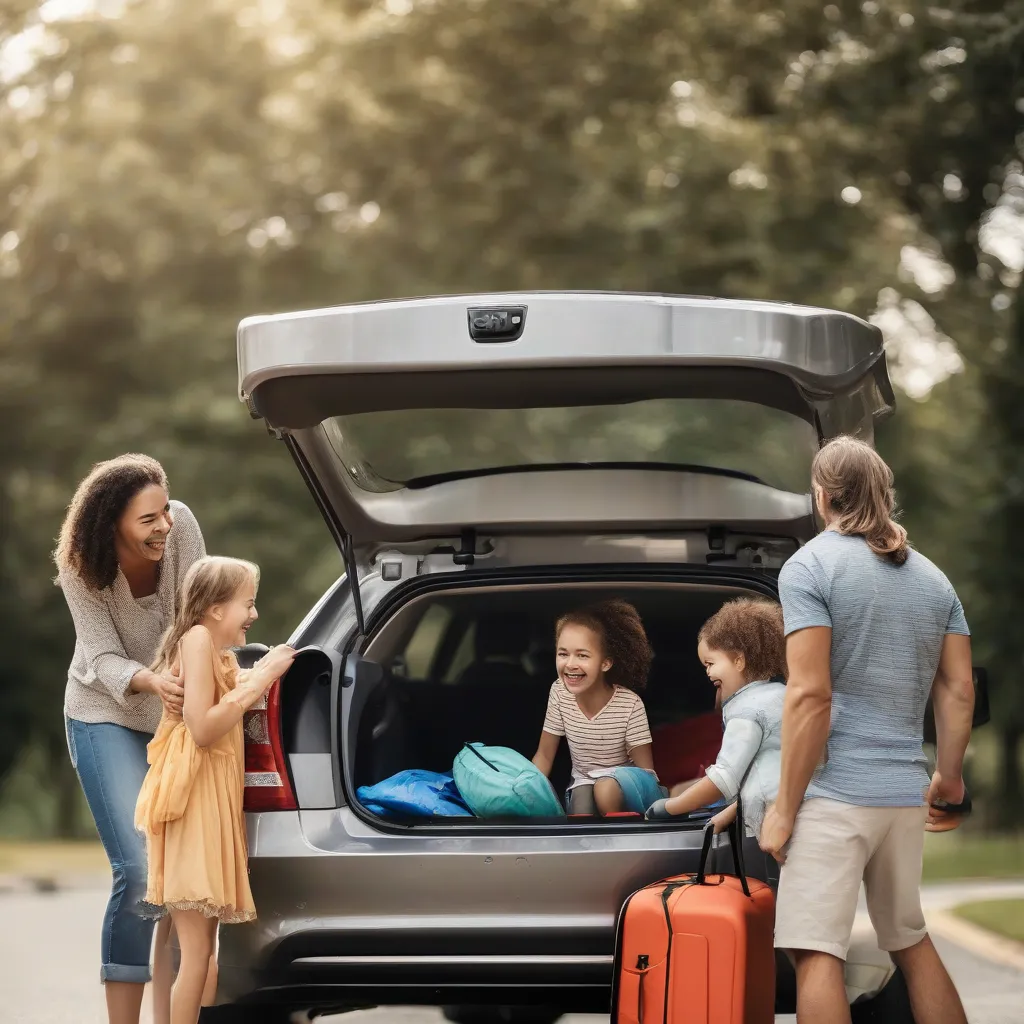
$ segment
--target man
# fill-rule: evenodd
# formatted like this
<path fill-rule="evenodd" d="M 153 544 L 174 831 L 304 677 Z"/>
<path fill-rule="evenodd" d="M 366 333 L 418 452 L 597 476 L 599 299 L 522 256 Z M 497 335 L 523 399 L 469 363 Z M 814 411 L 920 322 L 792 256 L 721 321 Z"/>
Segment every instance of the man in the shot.
<path fill-rule="evenodd" d="M 928 559 L 909 548 L 906 531 L 892 520 L 895 503 L 891 470 L 871 447 L 850 437 L 835 438 L 818 453 L 811 471 L 815 501 L 826 529 L 785 564 L 779 581 L 787 638 L 788 686 L 782 725 L 782 765 L 778 800 L 765 818 L 760 845 L 783 863 L 778 896 L 775 945 L 790 952 L 796 964 L 799 1024 L 846 1024 L 851 1020 L 842 978 L 862 880 L 881 949 L 887 950 L 905 975 L 917 1024 L 967 1024 L 961 1001 L 926 931 L 920 898 L 924 830 L 948 826 L 946 807 L 960 804 L 966 795 L 961 770 L 971 730 L 974 696 L 969 632 L 960 602 L 948 580 Z M 937 736 L 937 768 L 929 783 L 921 726 L 929 693 L 933 698 Z"/>

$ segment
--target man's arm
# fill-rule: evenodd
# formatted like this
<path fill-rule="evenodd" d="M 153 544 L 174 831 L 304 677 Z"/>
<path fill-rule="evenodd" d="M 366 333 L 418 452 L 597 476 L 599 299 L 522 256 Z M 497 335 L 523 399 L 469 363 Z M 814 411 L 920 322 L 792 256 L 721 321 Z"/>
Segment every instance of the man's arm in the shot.
<path fill-rule="evenodd" d="M 788 637 L 786 650 L 789 673 L 782 723 L 782 751 L 779 796 L 767 813 L 760 837 L 761 848 L 779 860 L 784 859 L 784 847 L 791 837 L 797 814 L 812 776 L 824 753 L 830 729 L 832 698 L 830 660 L 832 627 L 816 626 L 798 630 Z"/>
<path fill-rule="evenodd" d="M 789 671 L 782 723 L 782 749 L 780 787 L 775 806 L 784 820 L 794 820 L 814 771 L 824 754 L 830 728 L 832 697 L 830 662 L 832 629 L 828 627 L 809 627 L 788 636 L 786 652 Z"/>
<path fill-rule="evenodd" d="M 936 771 L 951 781 L 961 778 L 965 754 L 971 736 L 975 698 L 970 636 L 947 633 L 944 639 L 938 669 L 933 683 L 932 694 L 936 732 Z"/>
<path fill-rule="evenodd" d="M 958 804 L 964 797 L 962 774 L 964 757 L 971 736 L 975 697 L 970 636 L 950 633 L 944 637 L 939 664 L 932 688 L 932 696 L 936 733 L 936 767 L 927 798 L 930 805 L 939 799 L 952 804 Z M 945 820 L 945 814 L 929 807 L 929 825 L 938 826 Z"/>

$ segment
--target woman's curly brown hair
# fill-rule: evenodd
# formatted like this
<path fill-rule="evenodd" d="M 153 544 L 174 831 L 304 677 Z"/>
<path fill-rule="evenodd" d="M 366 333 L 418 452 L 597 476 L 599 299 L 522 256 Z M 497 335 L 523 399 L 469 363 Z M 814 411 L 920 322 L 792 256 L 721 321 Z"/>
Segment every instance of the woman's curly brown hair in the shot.
<path fill-rule="evenodd" d="M 780 676 L 786 678 L 785 636 L 782 608 L 777 602 L 752 598 L 738 598 L 725 603 L 703 626 L 698 635 L 698 645 L 702 642 L 710 649 L 723 651 L 733 656 L 741 653 L 745 660 L 745 675 L 748 682 Z"/>
<path fill-rule="evenodd" d="M 590 629 L 600 637 L 604 654 L 613 664 L 607 674 L 608 682 L 641 693 L 646 686 L 653 655 L 640 615 L 633 605 L 622 599 L 610 599 L 572 611 L 562 616 L 556 624 L 556 640 L 567 625 L 577 625 Z"/>
<path fill-rule="evenodd" d="M 114 582 L 118 569 L 115 545 L 115 535 L 118 521 L 133 498 L 148 485 L 168 487 L 167 475 L 158 461 L 143 454 L 129 453 L 97 464 L 77 488 L 63 523 L 54 558 L 59 571 L 75 571 L 88 588 L 103 590 Z"/>

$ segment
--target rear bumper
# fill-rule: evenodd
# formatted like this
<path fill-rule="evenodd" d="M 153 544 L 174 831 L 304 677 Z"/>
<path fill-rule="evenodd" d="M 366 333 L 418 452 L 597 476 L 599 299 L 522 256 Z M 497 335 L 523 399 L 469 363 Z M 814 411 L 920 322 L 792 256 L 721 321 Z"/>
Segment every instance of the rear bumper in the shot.
<path fill-rule="evenodd" d="M 268 813 L 249 817 L 250 877 L 259 920 L 221 930 L 219 1002 L 276 1003 L 297 1008 L 426 1002 L 553 1002 L 570 1010 L 608 1010 L 615 930 L 619 909 L 633 891 L 660 878 L 697 869 L 701 830 L 602 825 L 592 829 L 566 828 L 557 833 L 510 835 L 381 834 L 345 809 Z M 766 879 L 768 864 L 754 842 L 747 847 L 748 873 Z M 722 850 L 722 868 L 731 868 L 731 856 Z"/>
<path fill-rule="evenodd" d="M 483 1004 L 531 1004 L 557 1006 L 568 1012 L 608 1012 L 612 973 L 612 953 L 600 955 L 572 954 L 549 956 L 530 954 L 440 956 L 436 955 L 370 956 L 321 955 L 279 964 L 258 972 L 221 967 L 219 1002 L 231 1001 L 243 1004 L 276 1004 L 292 1008 L 344 1008 L 365 1005 L 434 1005 L 450 1003 Z M 231 989 L 240 990 L 232 1001 L 225 998 Z"/>
<path fill-rule="evenodd" d="M 432 957 L 382 960 L 375 964 L 371 958 L 360 958 L 358 962 L 342 963 L 328 957 L 319 962 L 296 963 L 258 974 L 221 968 L 221 1003 L 233 1002 L 235 1006 L 278 1006 L 286 1010 L 317 1008 L 327 1011 L 382 1005 L 520 1005 L 553 1007 L 565 1013 L 608 1013 L 612 994 L 612 954 L 597 956 L 525 956 L 448 958 Z M 777 957 L 777 1013 L 795 1012 L 795 980 L 788 960 Z M 243 991 L 236 1000 L 225 999 L 225 986 Z"/>
<path fill-rule="evenodd" d="M 425 928 L 411 927 L 389 928 L 329 927 L 307 919 L 305 929 L 296 930 L 272 943 L 250 944 L 257 923 L 222 929 L 218 1002 L 282 1004 L 294 1008 L 456 1003 L 523 1003 L 557 1005 L 578 1012 L 607 1012 L 613 969 L 615 921 L 613 916 L 566 924 L 553 919 L 501 924 L 498 919 L 465 927 L 452 920 Z"/>

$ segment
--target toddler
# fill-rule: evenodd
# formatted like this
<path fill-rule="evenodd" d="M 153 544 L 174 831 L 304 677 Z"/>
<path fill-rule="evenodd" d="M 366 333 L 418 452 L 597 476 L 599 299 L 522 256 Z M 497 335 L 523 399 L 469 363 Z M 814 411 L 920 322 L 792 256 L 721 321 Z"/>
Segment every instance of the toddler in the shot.
<path fill-rule="evenodd" d="M 715 764 L 706 770 L 706 776 L 672 798 L 657 800 L 647 811 L 648 820 L 688 814 L 724 800 L 731 804 L 713 818 L 715 832 L 723 830 L 736 816 L 735 798 L 742 793 L 745 821 L 750 834 L 758 836 L 767 809 L 778 793 L 781 762 L 781 724 L 786 684 L 771 681 L 771 677 L 786 677 L 785 640 L 781 605 L 766 600 L 742 598 L 728 602 L 704 624 L 698 636 L 698 656 L 716 690 L 716 706 L 722 708 L 724 727 L 723 743 Z"/>

